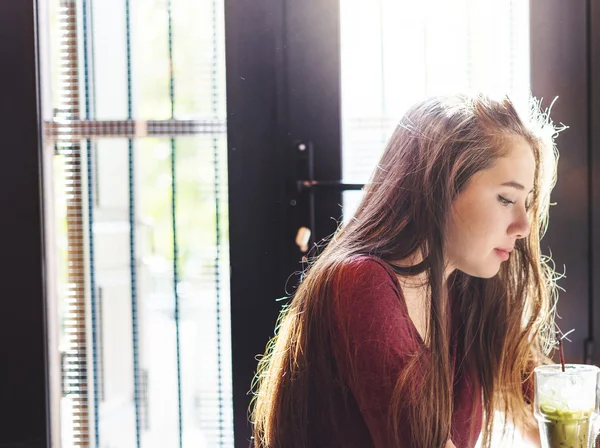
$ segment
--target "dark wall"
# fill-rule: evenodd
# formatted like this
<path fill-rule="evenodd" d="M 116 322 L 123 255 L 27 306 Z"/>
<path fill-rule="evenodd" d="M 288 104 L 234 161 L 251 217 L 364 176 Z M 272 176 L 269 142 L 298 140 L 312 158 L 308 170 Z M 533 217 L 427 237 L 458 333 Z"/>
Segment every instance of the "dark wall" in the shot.
<path fill-rule="evenodd" d="M 549 229 L 542 243 L 543 253 L 552 255 L 557 271 L 566 273 L 566 277 L 560 280 L 559 285 L 565 290 L 560 292 L 557 323 L 563 332 L 576 329 L 569 337 L 573 343 L 565 343 L 565 357 L 570 362 L 598 361 L 590 341 L 594 331 L 591 309 L 593 302 L 593 236 L 595 232 L 592 217 L 592 187 L 591 168 L 592 156 L 598 149 L 597 145 L 592 146 L 592 125 L 590 112 L 598 107 L 598 100 L 589 95 L 599 83 L 590 76 L 590 57 L 600 50 L 599 46 L 590 47 L 589 5 L 585 2 L 571 2 L 563 0 L 532 0 L 531 5 L 531 68 L 532 94 L 542 99 L 546 108 L 558 96 L 550 115 L 556 124 L 563 123 L 569 127 L 558 136 L 557 143 L 560 154 L 558 169 L 558 181 L 551 199 L 557 204 L 551 208 Z M 595 180 L 595 192 L 599 191 Z"/>
<path fill-rule="evenodd" d="M 600 365 L 600 350 L 594 346 L 600 341 L 600 1 L 592 1 L 588 7 L 588 33 L 589 37 L 588 56 L 589 60 L 588 64 L 589 100 L 590 104 L 589 111 L 589 176 L 591 215 L 590 223 L 591 231 L 590 235 L 591 263 L 590 301 L 591 307 L 589 318 L 593 326 L 592 336 L 594 342 L 591 347 L 591 358 L 595 365 Z"/>
<path fill-rule="evenodd" d="M 284 301 L 276 301 L 292 291 L 299 277 L 292 274 L 302 269 L 302 254 L 294 242 L 299 226 L 309 226 L 311 202 L 310 194 L 296 191 L 296 180 L 307 179 L 308 173 L 297 145 L 301 143 L 314 149 L 314 175 L 317 180 L 339 181 L 341 177 L 339 38 L 339 0 L 305 0 L 301 2 L 282 2 L 278 0 L 231 1 L 226 1 L 226 63 L 227 79 L 231 300 L 235 447 L 247 447 L 250 430 L 247 413 L 250 400 L 250 383 L 257 367 L 256 356 L 264 351 L 268 339 L 273 336 L 275 321 Z M 332 190 L 319 192 L 314 198 L 316 240 L 335 232 L 337 224 L 330 216 L 340 214 L 341 192 Z"/>
<path fill-rule="evenodd" d="M 0 320 L 0 446 L 42 448 L 49 444 L 49 426 L 47 382 L 45 313 L 42 238 L 40 127 L 38 108 L 38 94 L 35 15 L 36 1 L 0 2 L 0 53 L 2 57 L 2 69 L 0 73 L 0 128 L 2 135 L 2 162 L 0 166 L 0 208 L 2 215 L 0 222 L 1 250 L 0 265 L 0 296 L 2 303 Z"/>

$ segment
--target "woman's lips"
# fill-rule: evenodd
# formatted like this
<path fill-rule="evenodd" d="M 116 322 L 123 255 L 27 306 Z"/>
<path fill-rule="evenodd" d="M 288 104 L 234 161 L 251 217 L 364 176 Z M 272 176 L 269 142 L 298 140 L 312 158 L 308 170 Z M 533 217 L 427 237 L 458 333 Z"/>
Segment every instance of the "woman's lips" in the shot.
<path fill-rule="evenodd" d="M 500 249 L 496 248 L 495 251 L 498 256 L 504 261 L 508 260 L 509 259 L 510 251 L 504 249 Z"/>

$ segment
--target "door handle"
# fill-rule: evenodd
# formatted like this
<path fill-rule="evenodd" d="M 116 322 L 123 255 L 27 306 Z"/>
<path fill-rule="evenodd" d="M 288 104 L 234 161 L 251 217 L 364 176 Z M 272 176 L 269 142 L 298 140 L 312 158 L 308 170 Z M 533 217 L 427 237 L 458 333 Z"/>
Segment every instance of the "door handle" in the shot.
<path fill-rule="evenodd" d="M 307 253 L 309 248 L 309 244 L 312 232 L 309 228 L 303 226 L 299 228 L 296 237 L 295 241 L 299 248 L 302 253 Z"/>

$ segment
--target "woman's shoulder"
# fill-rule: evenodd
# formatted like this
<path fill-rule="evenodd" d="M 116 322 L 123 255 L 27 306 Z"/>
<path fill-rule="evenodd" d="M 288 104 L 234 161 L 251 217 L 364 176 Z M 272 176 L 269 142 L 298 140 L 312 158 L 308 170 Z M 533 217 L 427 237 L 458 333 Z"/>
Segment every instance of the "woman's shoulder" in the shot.
<path fill-rule="evenodd" d="M 387 297 L 393 297 L 395 301 L 400 292 L 400 289 L 396 275 L 386 262 L 378 257 L 370 255 L 356 255 L 344 261 L 336 278 L 336 283 L 340 292 L 362 298 L 366 296 L 384 299 Z"/>
<path fill-rule="evenodd" d="M 374 276 L 377 278 L 384 278 L 388 279 L 394 283 L 397 283 L 397 279 L 394 272 L 386 262 L 377 256 L 362 254 L 360 255 L 354 255 L 343 262 L 341 271 L 346 277 L 351 276 L 356 276 L 370 278 L 370 276 Z"/>
<path fill-rule="evenodd" d="M 364 343 L 373 350 L 377 347 L 386 346 L 383 352 L 388 356 L 391 352 L 403 356 L 407 353 L 414 353 L 419 347 L 419 340 L 417 331 L 412 324 L 409 315 L 397 278 L 394 272 L 385 261 L 377 257 L 368 255 L 360 255 L 345 261 L 341 270 L 342 274 L 336 278 L 339 286 L 335 298 L 335 317 L 352 341 Z"/>

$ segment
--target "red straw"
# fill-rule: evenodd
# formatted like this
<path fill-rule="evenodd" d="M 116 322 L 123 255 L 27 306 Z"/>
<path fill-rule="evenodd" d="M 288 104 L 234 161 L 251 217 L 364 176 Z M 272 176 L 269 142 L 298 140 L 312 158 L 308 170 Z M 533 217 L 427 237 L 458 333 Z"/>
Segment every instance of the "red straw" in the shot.
<path fill-rule="evenodd" d="M 559 350 L 560 360 L 562 368 L 562 372 L 565 372 L 565 365 L 563 348 L 562 343 L 562 338 L 559 337 L 558 340 Z"/>

